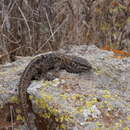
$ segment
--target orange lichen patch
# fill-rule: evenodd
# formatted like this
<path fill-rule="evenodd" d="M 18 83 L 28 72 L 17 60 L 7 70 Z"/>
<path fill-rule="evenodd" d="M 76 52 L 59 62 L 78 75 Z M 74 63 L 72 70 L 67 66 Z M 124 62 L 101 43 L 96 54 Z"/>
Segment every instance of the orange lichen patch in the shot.
<path fill-rule="evenodd" d="M 120 58 L 119 59 L 121 58 L 128 57 L 130 56 L 130 53 L 128 52 L 123 51 L 115 49 L 113 49 L 110 47 L 108 46 L 110 45 L 105 44 L 103 48 L 100 49 L 111 51 L 115 53 L 113 54 L 117 54 L 112 57 L 116 58 Z"/>
<path fill-rule="evenodd" d="M 118 2 L 114 1 L 111 3 L 113 7 L 116 7 L 120 4 Z"/>
<path fill-rule="evenodd" d="M 129 52 L 125 52 L 120 50 L 112 49 L 112 51 L 116 54 L 118 54 L 123 55 L 128 57 L 129 55 L 130 57 L 130 53 Z"/>
<path fill-rule="evenodd" d="M 105 44 L 101 49 L 111 51 L 111 48 L 107 45 L 109 44 Z"/>
<path fill-rule="evenodd" d="M 114 55 L 111 57 L 115 58 L 120 59 L 127 57 L 125 56 L 121 56 Z"/>

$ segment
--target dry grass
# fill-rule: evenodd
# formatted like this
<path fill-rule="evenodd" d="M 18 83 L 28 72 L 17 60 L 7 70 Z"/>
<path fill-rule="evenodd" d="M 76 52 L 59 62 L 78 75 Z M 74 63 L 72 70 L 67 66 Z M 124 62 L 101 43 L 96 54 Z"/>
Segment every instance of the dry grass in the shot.
<path fill-rule="evenodd" d="M 24 56 L 29 55 L 35 55 L 35 54 L 50 50 L 55 50 L 65 45 L 70 44 L 81 44 L 85 43 L 96 44 L 100 47 L 107 44 L 114 48 L 123 49 L 129 49 L 130 39 L 129 37 L 130 33 L 128 28 L 130 23 L 130 0 L 121 1 L 123 0 L 52 0 L 54 1 L 48 0 L 39 0 L 35 1 L 23 0 L 13 0 L 7 1 L 5 0 L 0 2 L 0 59 L 7 61 L 11 61 L 15 60 L 15 56 L 18 55 Z"/>

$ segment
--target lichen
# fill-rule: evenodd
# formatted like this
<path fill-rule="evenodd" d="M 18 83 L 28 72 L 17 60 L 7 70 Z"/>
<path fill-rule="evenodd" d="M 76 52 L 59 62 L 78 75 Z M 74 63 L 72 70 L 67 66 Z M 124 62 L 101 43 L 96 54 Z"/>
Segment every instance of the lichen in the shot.
<path fill-rule="evenodd" d="M 84 109 L 83 106 L 79 106 L 79 108 L 78 106 L 75 112 L 76 113 L 82 113 Z"/>
<path fill-rule="evenodd" d="M 72 98 L 72 100 L 76 101 L 77 100 L 82 101 L 86 98 L 82 95 L 78 94 L 74 94 L 71 98 Z"/>
<path fill-rule="evenodd" d="M 108 94 L 105 94 L 101 96 L 104 98 L 111 98 L 112 96 Z"/>
<path fill-rule="evenodd" d="M 50 97 L 48 98 L 48 97 L 46 94 L 46 97 L 43 93 L 44 96 L 41 98 L 35 98 L 34 101 L 36 105 L 37 105 L 39 109 L 41 109 L 43 110 L 39 112 L 39 116 L 42 118 L 47 119 L 51 119 L 58 124 L 60 125 L 58 126 L 62 129 L 65 129 L 65 124 L 63 123 L 70 121 L 71 119 L 70 114 L 64 112 L 63 114 L 58 108 L 53 107 L 47 103 L 47 100 L 49 99 L 50 100 Z M 51 98 L 52 101 L 54 99 L 52 98 Z"/>
<path fill-rule="evenodd" d="M 60 129 L 65 130 L 66 130 L 66 128 L 64 124 L 61 124 L 60 127 Z"/>
<path fill-rule="evenodd" d="M 16 118 L 17 121 L 24 121 L 24 119 L 19 113 Z"/>
<path fill-rule="evenodd" d="M 105 72 L 101 69 L 97 68 L 95 68 L 95 71 L 96 75 L 100 75 L 104 73 Z"/>
<path fill-rule="evenodd" d="M 85 109 L 84 108 L 83 115 L 85 120 L 91 120 L 92 118 L 92 120 L 97 118 L 102 115 L 101 114 L 101 113 L 99 109 L 98 109 L 96 105 L 93 105 L 92 107 Z"/>
<path fill-rule="evenodd" d="M 4 94 L 7 93 L 7 90 L 0 89 L 0 94 Z"/>
<path fill-rule="evenodd" d="M 130 128 L 126 127 L 124 128 L 122 129 L 124 130 L 130 130 Z"/>
<path fill-rule="evenodd" d="M 43 81 L 42 84 L 43 87 L 54 87 L 59 85 L 61 81 L 60 80 L 56 78 L 57 79 L 55 79 L 51 81 Z"/>
<path fill-rule="evenodd" d="M 103 124 L 97 121 L 96 124 L 96 126 L 101 127 L 102 125 Z"/>
<path fill-rule="evenodd" d="M 19 104 L 19 100 L 17 96 L 12 96 L 9 100 L 10 103 L 14 103 Z"/>
<path fill-rule="evenodd" d="M 69 97 L 64 94 L 61 94 L 60 97 L 64 100 L 65 100 Z"/>
<path fill-rule="evenodd" d="M 97 99 L 98 98 L 93 98 L 91 101 L 87 101 L 86 104 L 87 107 L 90 108 L 95 104 L 98 102 Z"/>
<path fill-rule="evenodd" d="M 129 116 L 128 114 L 127 119 L 130 120 L 130 115 Z"/>

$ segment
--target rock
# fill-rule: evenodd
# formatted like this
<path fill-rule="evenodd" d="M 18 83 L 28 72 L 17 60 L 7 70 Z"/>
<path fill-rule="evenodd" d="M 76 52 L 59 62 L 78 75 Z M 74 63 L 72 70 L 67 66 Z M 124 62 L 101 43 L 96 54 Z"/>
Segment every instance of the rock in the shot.
<path fill-rule="evenodd" d="M 66 48 L 58 50 L 69 55 L 73 54 L 84 58 L 89 61 L 93 68 L 91 72 L 79 74 L 75 74 L 69 73 L 64 70 L 58 72 L 59 77 L 51 81 L 45 81 L 44 79 L 39 81 L 32 81 L 32 84 L 28 87 L 28 92 L 30 95 L 30 99 L 32 103 L 32 110 L 36 113 L 35 118 L 41 127 L 46 127 L 46 129 L 51 130 L 54 128 L 56 130 L 60 130 L 64 129 L 71 130 L 82 130 L 105 129 L 107 128 L 112 129 L 130 129 L 130 93 L 130 58 L 117 59 L 112 56 L 114 55 L 112 52 L 98 49 L 95 45 L 90 46 L 84 45 L 76 46 L 70 46 Z M 21 114 L 19 102 L 17 98 L 17 84 L 22 73 L 25 67 L 30 61 L 32 57 L 19 58 L 16 62 L 0 66 L 0 103 L 2 107 L 0 110 L 0 114 L 4 113 L 0 118 L 0 123 L 6 122 L 6 124 L 10 124 L 12 122 L 7 118 L 11 117 L 10 110 L 12 105 L 15 117 L 13 115 L 14 127 L 21 129 L 27 126 L 22 124 L 23 120 Z M 8 115 L 4 115 L 5 112 Z"/>

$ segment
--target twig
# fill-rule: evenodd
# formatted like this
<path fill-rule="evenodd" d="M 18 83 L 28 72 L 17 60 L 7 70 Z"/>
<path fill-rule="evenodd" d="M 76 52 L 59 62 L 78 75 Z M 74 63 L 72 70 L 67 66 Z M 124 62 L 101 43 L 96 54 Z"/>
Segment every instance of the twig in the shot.
<path fill-rule="evenodd" d="M 67 18 L 63 21 L 62 25 L 61 23 L 60 25 L 54 32 L 46 41 L 36 52 L 37 53 L 46 45 L 55 34 L 55 33 L 59 31 L 61 27 L 65 24 Z"/>
<path fill-rule="evenodd" d="M 32 20 L 28 20 L 26 19 L 27 22 L 30 22 L 41 25 L 44 23 L 41 22 L 36 22 Z M 20 20 L 23 21 L 24 19 L 23 18 L 15 17 L 8 17 L 8 18 L 16 20 Z"/>
<path fill-rule="evenodd" d="M 48 24 L 50 29 L 51 35 L 53 35 L 52 39 L 53 37 L 53 41 L 55 41 L 55 40 L 52 29 L 49 18 L 45 7 L 45 12 Z"/>
<path fill-rule="evenodd" d="M 10 54 L 24 47 L 25 47 L 25 45 L 23 46 L 17 47 L 17 48 L 9 52 L 7 53 L 9 54 L 6 54 L 0 55 L 0 59 L 1 58 Z M 26 49 L 29 48 L 33 50 L 34 49 L 30 47 L 26 47 Z"/>
<path fill-rule="evenodd" d="M 16 2 L 16 6 L 17 5 L 20 12 L 23 18 L 28 29 L 30 40 L 31 42 L 31 40 L 30 27 L 29 26 L 26 18 L 24 14 L 18 4 Z"/>
<path fill-rule="evenodd" d="M 11 121 L 12 130 L 14 130 L 13 121 L 14 123 L 13 118 L 13 108 L 14 107 L 10 106 L 10 109 Z"/>
<path fill-rule="evenodd" d="M 9 4 L 8 9 L 10 8 L 10 10 L 8 10 L 8 13 L 7 11 L 5 15 L 3 11 L 2 14 L 2 16 L 5 16 L 2 24 L 1 27 L 3 30 L 4 24 L 6 21 L 8 16 L 9 19 L 9 15 L 13 8 L 15 4 L 15 0 L 13 4 L 9 3 L 11 4 Z M 3 4 L 3 9 L 1 10 L 5 9 L 5 8 Z"/>
<path fill-rule="evenodd" d="M 9 42 L 14 43 L 16 44 L 20 42 L 20 40 L 15 42 L 16 41 L 14 41 L 10 39 L 4 34 L 2 34 L 4 38 L 5 37 Z"/>

